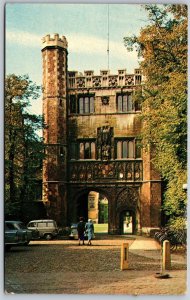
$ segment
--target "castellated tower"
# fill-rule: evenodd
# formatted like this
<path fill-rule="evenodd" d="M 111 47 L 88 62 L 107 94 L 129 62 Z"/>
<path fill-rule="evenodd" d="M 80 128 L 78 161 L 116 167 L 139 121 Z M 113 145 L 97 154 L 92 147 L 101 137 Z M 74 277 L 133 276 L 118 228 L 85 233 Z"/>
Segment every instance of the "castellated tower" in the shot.
<path fill-rule="evenodd" d="M 45 148 L 45 155 L 46 155 L 43 166 L 43 200 L 46 206 L 48 217 L 56 220 L 60 224 L 64 225 L 66 221 L 67 208 L 66 201 L 66 186 L 67 170 L 66 166 L 67 156 L 67 121 L 66 123 L 67 115 L 67 69 L 67 39 L 63 36 L 60 38 L 56 33 L 52 39 L 48 34 L 42 40 L 43 75 L 43 112 L 45 127 L 43 133 Z"/>
<path fill-rule="evenodd" d="M 136 90 L 142 87 L 143 81 L 143 75 L 140 69 L 135 69 L 133 73 L 127 73 L 127 69 L 120 69 L 113 75 L 110 70 L 101 70 L 99 75 L 95 74 L 93 70 L 87 70 L 83 73 L 76 71 L 68 71 L 67 60 L 67 39 L 56 34 L 52 37 L 46 35 L 43 39 L 42 49 L 43 67 L 43 111 L 45 127 L 43 133 L 45 148 L 45 157 L 43 165 L 43 201 L 46 206 L 48 218 L 56 220 L 59 225 L 66 226 L 77 222 L 82 215 L 86 222 L 89 217 L 93 217 L 95 222 L 101 223 L 105 218 L 108 225 L 108 233 L 113 234 L 123 234 L 127 229 L 126 220 L 131 219 L 131 233 L 148 232 L 160 226 L 161 186 L 160 176 L 152 164 L 152 149 L 147 153 L 142 149 L 140 138 L 143 129 L 143 125 L 139 117 L 141 113 L 140 104 L 133 101 Z M 95 201 L 91 198 L 93 193 L 98 193 L 101 198 Z M 105 203 L 98 201 L 101 199 L 107 199 Z"/>

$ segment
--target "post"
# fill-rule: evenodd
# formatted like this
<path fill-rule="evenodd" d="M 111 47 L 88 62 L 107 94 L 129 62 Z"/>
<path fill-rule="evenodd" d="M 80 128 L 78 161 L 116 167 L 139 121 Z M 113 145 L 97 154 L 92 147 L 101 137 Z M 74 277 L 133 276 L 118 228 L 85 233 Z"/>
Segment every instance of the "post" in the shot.
<path fill-rule="evenodd" d="M 128 261 L 129 245 L 128 243 L 123 243 L 121 247 L 121 270 L 129 269 L 128 268 L 129 263 Z"/>
<path fill-rule="evenodd" d="M 166 269 L 167 270 L 171 269 L 171 263 L 170 248 L 170 242 L 167 240 L 166 239 L 163 243 L 163 249 L 162 264 L 162 271 L 163 273 Z"/>

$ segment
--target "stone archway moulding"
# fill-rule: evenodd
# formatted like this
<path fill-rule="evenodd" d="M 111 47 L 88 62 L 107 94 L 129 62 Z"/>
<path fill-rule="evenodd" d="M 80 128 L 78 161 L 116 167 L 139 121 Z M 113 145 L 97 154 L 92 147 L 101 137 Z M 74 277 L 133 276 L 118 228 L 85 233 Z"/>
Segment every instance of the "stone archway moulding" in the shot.
<path fill-rule="evenodd" d="M 139 198 L 139 194 L 137 190 L 137 189 L 130 187 L 126 187 L 122 189 L 123 190 L 119 192 L 117 196 L 117 200 L 116 207 L 117 211 L 122 211 L 122 210 L 127 208 L 132 210 L 134 211 L 138 208 Z"/>

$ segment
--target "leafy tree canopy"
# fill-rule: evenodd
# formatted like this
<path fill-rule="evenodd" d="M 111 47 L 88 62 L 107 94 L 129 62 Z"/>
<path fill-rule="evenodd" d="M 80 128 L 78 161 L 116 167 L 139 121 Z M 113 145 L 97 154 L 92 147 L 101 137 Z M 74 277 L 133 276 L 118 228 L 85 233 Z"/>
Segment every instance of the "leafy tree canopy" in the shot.
<path fill-rule="evenodd" d="M 174 226 L 184 227 L 185 221 L 186 203 L 187 199 L 186 194 L 182 188 L 183 184 L 187 181 L 187 5 L 151 5 L 145 5 L 144 7 L 148 14 L 150 23 L 146 27 L 142 28 L 139 36 L 124 37 L 124 42 L 129 52 L 135 47 L 142 60 L 140 64 L 144 78 L 144 82 L 142 90 L 136 96 L 141 103 L 142 107 L 142 112 L 141 116 L 144 126 L 142 135 L 144 146 L 151 145 L 155 148 L 155 154 L 153 161 L 155 167 L 159 170 L 162 177 L 167 183 L 163 206 L 166 214 L 170 217 L 170 223 Z"/>
<path fill-rule="evenodd" d="M 41 139 L 38 135 L 36 131 L 42 128 L 42 118 L 43 117 L 31 114 L 27 110 L 31 104 L 31 102 L 39 97 L 41 88 L 32 82 L 27 75 L 21 76 L 16 76 L 14 73 L 5 77 L 5 214 L 7 215 L 20 216 L 23 203 L 27 201 L 35 200 L 36 183 L 41 177 L 41 172 L 43 152 L 43 144 Z"/>

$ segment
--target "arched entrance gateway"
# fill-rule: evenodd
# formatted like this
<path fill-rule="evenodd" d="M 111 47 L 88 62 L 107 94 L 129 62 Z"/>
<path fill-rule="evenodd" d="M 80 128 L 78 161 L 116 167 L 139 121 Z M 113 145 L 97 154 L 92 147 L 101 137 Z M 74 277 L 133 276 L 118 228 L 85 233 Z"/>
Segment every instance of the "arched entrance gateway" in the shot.
<path fill-rule="evenodd" d="M 82 188 L 75 186 L 72 187 L 69 193 L 70 197 L 70 204 L 68 211 L 68 218 L 73 222 L 78 222 L 80 216 L 84 216 L 85 222 L 89 218 L 93 219 L 96 229 L 100 224 L 104 224 L 108 225 L 103 227 L 105 232 L 116 234 L 135 234 L 141 230 L 140 208 L 139 187 L 130 187 L 123 186 L 123 187 L 115 185 L 111 187 L 107 186 L 99 188 L 95 188 L 89 187 L 90 188 L 82 187 Z"/>
<path fill-rule="evenodd" d="M 76 193 L 73 197 L 73 206 L 71 210 L 71 214 L 70 219 L 74 222 L 78 222 L 80 217 L 83 217 L 86 222 L 88 219 L 92 219 L 93 222 L 95 226 L 96 231 L 99 232 L 108 232 L 108 227 L 109 205 L 109 201 L 104 191 L 97 189 L 93 190 L 85 188 L 80 190 L 82 191 Z"/>
<path fill-rule="evenodd" d="M 108 234 L 132 234 L 143 231 L 147 233 L 150 229 L 160 226 L 161 186 L 160 176 L 151 163 L 152 154 L 150 148 L 146 151 L 142 150 L 139 137 L 143 128 L 139 118 L 140 106 L 137 101 L 133 101 L 134 92 L 140 88 L 143 77 L 140 69 L 135 69 L 133 74 L 127 74 L 126 69 L 120 69 L 117 74 L 111 74 L 111 70 L 102 70 L 99 75 L 95 75 L 93 70 L 84 71 L 84 74 L 74 71 L 68 71 L 67 50 L 67 39 L 56 34 L 52 38 L 48 34 L 43 40 L 42 50 L 43 64 L 43 110 L 45 126 L 43 133 L 43 137 L 45 145 L 45 157 L 43 165 L 43 200 L 47 208 L 48 216 L 54 219 L 62 226 L 68 226 L 73 222 L 77 222 L 80 215 L 84 216 L 86 220 L 90 217 L 97 224 L 103 222 L 108 224 Z"/>

